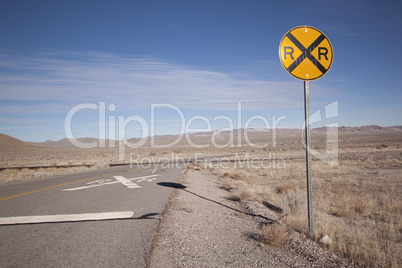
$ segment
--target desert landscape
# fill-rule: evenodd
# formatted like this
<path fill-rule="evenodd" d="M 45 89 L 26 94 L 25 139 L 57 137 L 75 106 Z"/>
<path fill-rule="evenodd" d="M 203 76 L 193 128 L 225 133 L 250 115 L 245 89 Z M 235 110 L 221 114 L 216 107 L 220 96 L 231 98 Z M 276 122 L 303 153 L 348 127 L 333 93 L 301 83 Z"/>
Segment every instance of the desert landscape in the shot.
<path fill-rule="evenodd" d="M 254 202 L 277 214 L 277 224 L 262 227 L 261 231 L 268 246 L 280 247 L 287 241 L 290 230 L 304 234 L 308 234 L 307 211 L 305 151 L 302 140 L 302 129 L 252 130 L 230 131 L 221 132 L 223 139 L 215 139 L 220 148 L 212 145 L 213 133 L 196 133 L 185 136 L 173 146 L 165 148 L 157 148 L 177 140 L 178 136 L 160 136 L 138 148 L 129 148 L 139 140 L 131 139 L 126 146 L 124 160 L 119 159 L 119 142 L 115 141 L 105 143 L 116 147 L 85 149 L 75 148 L 66 140 L 37 143 L 24 142 L 0 133 L 0 182 L 5 183 L 18 180 L 33 179 L 96 168 L 105 168 L 115 164 L 127 163 L 139 167 L 150 163 L 163 165 L 167 168 L 178 162 L 202 174 L 216 177 L 216 186 L 227 191 L 227 198 L 240 208 L 246 203 Z M 341 127 L 337 129 L 337 163 L 325 161 L 313 157 L 312 170 L 315 232 L 314 240 L 324 248 L 338 254 L 359 266 L 392 267 L 400 267 L 402 260 L 402 127 L 365 126 L 365 127 Z M 312 130 L 312 149 L 323 155 L 327 154 L 328 145 L 332 142 L 327 139 L 327 128 L 321 128 Z M 80 141 L 90 142 L 95 140 L 87 138 Z"/>

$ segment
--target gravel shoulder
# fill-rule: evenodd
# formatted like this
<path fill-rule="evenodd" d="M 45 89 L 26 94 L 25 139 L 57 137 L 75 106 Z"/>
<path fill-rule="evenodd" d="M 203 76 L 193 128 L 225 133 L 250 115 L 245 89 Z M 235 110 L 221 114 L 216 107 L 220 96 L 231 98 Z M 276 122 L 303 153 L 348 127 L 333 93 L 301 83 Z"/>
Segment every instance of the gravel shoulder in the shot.
<path fill-rule="evenodd" d="M 287 238 L 283 245 L 277 246 L 271 246 L 266 243 L 262 233 L 262 226 L 271 224 L 279 219 L 279 215 L 257 202 L 252 201 L 244 203 L 234 202 L 227 199 L 228 192 L 220 188 L 218 184 L 218 177 L 210 173 L 193 170 L 188 170 L 179 185 L 172 184 L 163 186 L 178 187 L 174 192 L 167 206 L 160 223 L 158 232 L 155 237 L 152 251 L 149 257 L 147 267 L 356 267 L 343 259 L 327 251 L 317 244 L 303 235 L 291 230 L 287 230 Z"/>

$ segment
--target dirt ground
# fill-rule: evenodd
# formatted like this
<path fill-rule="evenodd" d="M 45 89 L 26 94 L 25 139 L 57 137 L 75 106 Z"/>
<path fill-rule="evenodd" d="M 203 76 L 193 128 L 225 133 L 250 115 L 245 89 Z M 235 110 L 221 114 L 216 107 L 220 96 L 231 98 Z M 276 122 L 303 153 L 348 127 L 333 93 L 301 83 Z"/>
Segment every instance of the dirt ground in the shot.
<path fill-rule="evenodd" d="M 383 267 L 398 267 L 402 261 L 402 133 L 401 127 L 387 128 L 370 126 L 359 128 L 337 128 L 337 139 L 327 135 L 327 129 L 317 129 L 312 131 L 312 148 L 318 158 L 313 155 L 312 170 L 315 232 L 314 241 L 329 250 L 357 265 Z M 125 161 L 138 165 L 180 160 L 185 162 L 189 169 L 199 168 L 207 177 L 212 175 L 219 187 L 225 191 L 227 200 L 241 207 L 250 202 L 254 202 L 276 213 L 288 234 L 290 229 L 305 236 L 308 232 L 307 214 L 305 150 L 303 146 L 301 130 L 277 130 L 275 134 L 271 131 L 253 131 L 236 133 L 222 132 L 223 140 L 218 139 L 214 140 L 220 148 L 212 144 L 212 133 L 190 134 L 172 147 L 156 148 L 155 144 L 161 146 L 175 141 L 177 137 L 158 137 L 153 145 L 150 140 L 140 148 L 125 147 Z M 25 143 L 4 135 L 0 135 L 0 167 L 55 165 L 71 165 L 90 164 L 95 168 L 103 168 L 112 163 L 121 163 L 118 145 L 114 148 L 99 148 L 89 149 L 46 147 Z M 56 174 L 74 172 L 83 168 L 76 167 L 63 169 L 21 170 L 6 169 L 0 172 L 0 181 L 4 182 L 22 179 L 31 179 Z M 188 164 L 195 158 L 199 161 L 205 161 L 206 165 L 198 168 L 197 163 Z M 259 233 L 262 237 L 265 231 L 260 227 Z M 269 244 L 269 238 L 264 238 L 263 243 Z M 137 140 L 128 140 L 134 144 Z M 284 232 L 279 230 L 278 235 Z"/>

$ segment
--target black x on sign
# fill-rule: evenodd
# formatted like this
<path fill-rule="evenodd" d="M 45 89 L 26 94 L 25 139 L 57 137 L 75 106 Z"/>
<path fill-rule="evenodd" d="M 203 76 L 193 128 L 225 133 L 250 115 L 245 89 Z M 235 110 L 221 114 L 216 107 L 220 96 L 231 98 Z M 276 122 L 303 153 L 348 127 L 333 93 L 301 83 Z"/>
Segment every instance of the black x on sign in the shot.
<path fill-rule="evenodd" d="M 333 60 L 333 51 L 332 46 L 328 38 L 319 30 L 310 26 L 298 26 L 287 32 L 282 39 L 279 48 L 279 54 L 281 62 L 286 71 L 294 77 L 304 81 L 315 80 L 323 76 L 331 67 Z"/>

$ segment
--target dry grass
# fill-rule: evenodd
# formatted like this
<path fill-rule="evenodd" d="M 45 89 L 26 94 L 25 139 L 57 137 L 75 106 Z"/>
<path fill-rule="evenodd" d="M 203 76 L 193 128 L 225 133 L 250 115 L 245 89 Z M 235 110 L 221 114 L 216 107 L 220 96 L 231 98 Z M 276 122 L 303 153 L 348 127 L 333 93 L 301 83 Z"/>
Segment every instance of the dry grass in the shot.
<path fill-rule="evenodd" d="M 254 199 L 255 198 L 255 194 L 250 190 L 246 189 L 246 190 L 241 191 L 239 195 L 240 195 L 240 197 L 241 201 L 245 201 Z"/>
<path fill-rule="evenodd" d="M 314 160 L 312 167 L 315 234 L 315 239 L 318 243 L 326 234 L 331 242 L 326 245 L 327 249 L 342 255 L 358 265 L 372 267 L 399 267 L 402 262 L 402 150 L 400 145 L 402 141 L 400 136 L 396 139 L 376 137 L 372 139 L 346 140 L 340 142 L 339 157 L 339 166 L 334 168 L 320 161 Z M 307 213 L 306 172 L 304 156 L 304 150 L 285 150 L 276 147 L 277 152 L 284 152 L 284 157 L 302 156 L 299 159 L 287 160 L 283 168 L 261 168 L 243 164 L 233 165 L 220 171 L 220 175 L 222 179 L 221 187 L 229 191 L 232 199 L 240 202 L 244 201 L 240 195 L 240 191 L 230 183 L 240 179 L 248 183 L 243 186 L 253 192 L 253 200 L 261 200 L 269 208 L 285 216 L 283 220 L 287 226 L 303 233 L 308 234 Z M 263 232 L 267 242 L 272 245 L 276 244 L 276 240 L 282 241 L 287 229 L 278 225 L 270 225 L 263 228 Z M 261 150 L 255 150 L 256 157 L 268 153 Z M 317 144 L 316 148 L 325 148 Z M 290 144 L 282 144 L 291 148 Z"/>
<path fill-rule="evenodd" d="M 190 162 L 187 166 L 187 169 L 192 170 L 194 170 L 196 166 L 194 162 Z"/>
<path fill-rule="evenodd" d="M 285 225 L 278 222 L 274 222 L 274 223 L 266 225 L 263 228 L 263 236 L 265 240 L 266 243 L 270 245 L 275 247 L 279 247 L 283 246 L 286 241 L 287 241 L 288 235 Z"/>
<path fill-rule="evenodd" d="M 305 211 L 306 203 L 305 193 L 302 191 L 290 191 L 280 195 L 280 202 L 281 206 L 286 213 L 290 215 L 297 215 L 301 214 Z"/>
<path fill-rule="evenodd" d="M 225 190 L 228 191 L 229 191 L 233 188 L 233 184 L 232 183 L 228 181 L 223 181 L 225 182 L 221 182 L 220 187 Z"/>
<path fill-rule="evenodd" d="M 238 172 L 223 172 L 220 177 L 221 179 L 220 183 L 220 187 L 231 193 L 227 197 L 229 200 L 237 202 L 242 202 L 250 200 L 254 200 L 258 197 L 252 188 L 247 184 L 250 180 L 249 176 L 245 172 L 241 172 L 237 171 Z"/>
<path fill-rule="evenodd" d="M 248 201 L 250 200 L 254 200 L 256 196 L 251 190 L 247 189 L 239 189 L 239 190 L 231 192 L 227 198 L 228 199 L 233 201 L 242 202 Z"/>
<path fill-rule="evenodd" d="M 244 181 L 248 183 L 250 182 L 250 177 L 245 172 L 241 171 L 238 171 L 234 172 L 225 172 L 221 175 L 226 178 L 230 178 L 236 181 Z"/>
<path fill-rule="evenodd" d="M 192 170 L 201 170 L 199 171 L 211 169 L 213 168 L 213 165 L 210 163 L 206 163 L 202 162 L 196 163 L 193 161 L 192 161 L 188 163 L 187 168 L 187 169 Z"/>
<path fill-rule="evenodd" d="M 297 187 L 295 185 L 291 184 L 281 184 L 283 185 L 278 185 L 276 188 L 277 195 L 278 194 L 286 194 L 290 192 L 295 192 L 297 191 Z"/>
<path fill-rule="evenodd" d="M 36 179 L 50 176 L 63 174 L 82 171 L 92 169 L 85 167 L 74 167 L 72 168 L 41 168 L 36 170 L 24 169 L 19 170 L 11 169 L 7 169 L 0 172 L 0 183 L 5 183 L 13 181 L 27 180 L 32 179 Z"/>
<path fill-rule="evenodd" d="M 88 170 L 95 169 L 101 169 L 109 167 L 109 164 L 102 162 L 96 161 L 91 163 L 92 166 L 88 167 L 84 166 L 66 167 L 58 168 L 54 167 L 33 169 L 24 168 L 22 169 L 7 169 L 0 171 L 0 183 L 4 183 L 23 180 L 36 179 L 51 176 L 71 173 Z M 71 160 L 67 163 L 62 163 L 62 165 L 79 165 L 76 160 Z M 49 166 L 55 166 L 59 165 L 59 161 L 52 161 Z"/>

